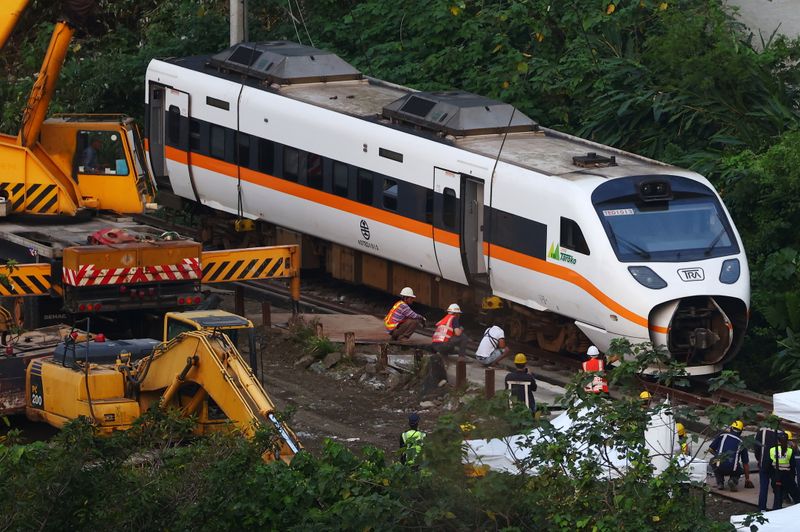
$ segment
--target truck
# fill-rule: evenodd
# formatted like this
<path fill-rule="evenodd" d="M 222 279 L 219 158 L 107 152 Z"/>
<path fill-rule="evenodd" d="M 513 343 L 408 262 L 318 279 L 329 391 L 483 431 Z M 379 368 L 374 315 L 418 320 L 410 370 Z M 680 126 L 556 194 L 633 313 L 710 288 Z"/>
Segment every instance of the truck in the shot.
<path fill-rule="evenodd" d="M 3 322 L 0 330 L 24 330 L 92 316 L 91 324 L 117 335 L 144 336 L 158 329 L 165 312 L 192 309 L 203 301 L 202 284 L 278 278 L 289 279 L 295 304 L 299 298 L 299 247 L 294 245 L 208 250 L 200 243 L 139 219 L 156 208 L 156 182 L 144 153 L 139 131 L 133 118 L 117 114 L 59 115 L 46 119 L 47 110 L 74 31 L 85 8 L 86 1 L 63 0 L 66 16 L 55 25 L 48 49 L 22 115 L 20 129 L 16 135 L 0 134 L 0 259 L 0 299 L 12 323 Z M 7 398 L 20 395 L 20 357 L 28 361 L 12 336 L 0 346 L 0 405 L 17 403 Z M 29 0 L 6 0 L 0 6 L 0 47 L 4 46 Z M 235 229 L 247 230 L 247 223 L 237 223 Z M 0 407 L 0 415 L 9 412 Z"/>
<path fill-rule="evenodd" d="M 149 408 L 176 409 L 183 415 L 196 417 L 195 434 L 234 428 L 251 439 L 262 429 L 272 430 L 271 443 L 263 453 L 265 461 L 281 460 L 287 463 L 302 448 L 294 433 L 279 417 L 275 407 L 259 380 L 241 356 L 234 343 L 222 330 L 232 325 L 215 327 L 230 316 L 212 315 L 172 316 L 172 324 L 197 324 L 200 329 L 190 326 L 166 342 L 144 339 L 109 342 L 97 337 L 81 342 L 69 335 L 53 351 L 51 356 L 33 360 L 26 369 L 26 416 L 33 421 L 47 423 L 58 428 L 78 417 L 88 418 L 102 435 L 129 429 L 137 418 Z M 210 319 L 210 328 L 199 325 L 205 319 Z M 248 328 L 241 317 L 239 325 Z"/>

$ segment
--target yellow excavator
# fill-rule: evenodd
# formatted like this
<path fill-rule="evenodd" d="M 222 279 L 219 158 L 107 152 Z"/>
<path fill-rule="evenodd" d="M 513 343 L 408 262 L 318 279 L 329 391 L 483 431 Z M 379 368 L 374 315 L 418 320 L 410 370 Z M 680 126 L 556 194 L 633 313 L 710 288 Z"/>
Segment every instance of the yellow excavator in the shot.
<path fill-rule="evenodd" d="M 263 387 L 228 336 L 218 329 L 186 330 L 164 343 L 149 339 L 137 340 L 105 341 L 102 337 L 84 341 L 70 337 L 56 348 L 52 357 L 36 359 L 29 364 L 26 374 L 26 414 L 29 419 L 59 428 L 69 421 L 82 416 L 91 420 L 102 434 L 129 429 L 137 418 L 150 407 L 178 409 L 182 415 L 197 417 L 196 433 L 202 434 L 217 430 L 228 430 L 233 427 L 252 439 L 261 428 L 274 430 L 273 444 L 265 451 L 263 457 L 266 461 L 279 460 L 289 463 L 301 446 L 292 430 L 278 418 L 275 407 Z M 190 318 L 197 323 L 197 315 Z"/>

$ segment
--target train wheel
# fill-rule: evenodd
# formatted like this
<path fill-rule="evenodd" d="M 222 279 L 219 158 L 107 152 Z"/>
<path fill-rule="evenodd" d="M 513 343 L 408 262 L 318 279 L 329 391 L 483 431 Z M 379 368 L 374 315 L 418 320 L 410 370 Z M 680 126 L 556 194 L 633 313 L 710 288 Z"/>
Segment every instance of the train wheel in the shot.
<path fill-rule="evenodd" d="M 564 346 L 566 335 L 566 327 L 559 327 L 555 333 L 537 332 L 537 342 L 540 348 L 552 352 L 560 352 Z"/>
<path fill-rule="evenodd" d="M 527 331 L 527 323 L 524 317 L 517 315 L 509 316 L 505 322 L 504 331 L 507 337 L 513 341 L 522 342 L 526 341 Z"/>

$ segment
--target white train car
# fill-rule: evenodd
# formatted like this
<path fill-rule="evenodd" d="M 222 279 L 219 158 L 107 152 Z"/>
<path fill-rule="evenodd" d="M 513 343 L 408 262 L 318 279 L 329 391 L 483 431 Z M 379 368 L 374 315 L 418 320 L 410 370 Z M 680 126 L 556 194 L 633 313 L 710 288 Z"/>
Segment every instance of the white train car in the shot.
<path fill-rule="evenodd" d="M 367 77 L 332 53 L 283 41 L 239 44 L 217 55 L 152 61 L 147 70 L 147 138 L 151 164 L 176 195 L 220 211 L 271 223 L 311 238 L 327 250 L 327 264 L 336 276 L 395 292 L 410 283 L 426 303 L 443 306 L 466 294 L 494 294 L 517 312 L 507 325 L 521 338 L 532 333 L 545 348 L 580 350 L 590 341 L 604 351 L 617 336 L 666 346 L 672 356 L 686 363 L 693 374 L 715 373 L 740 348 L 749 315 L 749 272 L 741 240 L 718 194 L 702 175 L 544 128 L 507 104 L 463 92 L 419 92 Z"/>

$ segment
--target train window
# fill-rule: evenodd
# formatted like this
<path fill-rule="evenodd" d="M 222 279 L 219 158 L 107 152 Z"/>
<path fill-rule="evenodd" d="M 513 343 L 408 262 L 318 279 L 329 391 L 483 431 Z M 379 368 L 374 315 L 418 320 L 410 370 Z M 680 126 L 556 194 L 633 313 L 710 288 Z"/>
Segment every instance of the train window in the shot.
<path fill-rule="evenodd" d="M 238 133 L 238 154 L 237 152 L 238 159 L 238 165 L 245 167 L 250 167 L 250 142 L 251 138 L 250 135 L 243 133 Z"/>
<path fill-rule="evenodd" d="M 229 102 L 208 96 L 207 95 L 206 101 L 207 105 L 219 108 L 227 111 L 231 108 Z"/>
<path fill-rule="evenodd" d="M 402 163 L 403 161 L 403 154 L 390 150 L 383 148 L 379 148 L 379 156 Z"/>
<path fill-rule="evenodd" d="M 178 107 L 173 105 L 169 109 L 167 117 L 167 130 L 168 144 L 176 147 L 180 146 L 180 111 Z"/>
<path fill-rule="evenodd" d="M 210 156 L 219 159 L 225 159 L 225 130 L 223 127 L 211 124 L 210 129 Z"/>
<path fill-rule="evenodd" d="M 359 202 L 369 205 L 373 205 L 373 175 L 371 172 L 361 169 L 358 170 L 357 185 L 357 197 Z"/>
<path fill-rule="evenodd" d="M 285 146 L 283 152 L 283 178 L 292 181 L 297 182 L 299 173 L 299 152 L 297 149 Z"/>
<path fill-rule="evenodd" d="M 190 119 L 190 130 L 189 134 L 190 148 L 191 151 L 199 151 L 200 148 L 201 134 L 200 122 L 196 119 Z"/>
<path fill-rule="evenodd" d="M 457 207 L 457 198 L 455 192 L 452 188 L 445 188 L 443 192 L 443 200 L 442 221 L 444 226 L 450 229 L 456 229 Z"/>
<path fill-rule="evenodd" d="M 348 174 L 348 166 L 343 163 L 335 161 L 333 165 L 333 193 L 343 197 L 348 197 L 348 187 L 349 183 Z"/>
<path fill-rule="evenodd" d="M 590 251 L 580 228 L 576 222 L 567 218 L 561 217 L 560 222 L 561 235 L 560 238 L 560 246 L 586 255 L 590 255 Z"/>
<path fill-rule="evenodd" d="M 259 139 L 258 144 L 258 170 L 263 173 L 272 174 L 274 167 L 274 143 L 264 139 Z"/>
<path fill-rule="evenodd" d="M 318 190 L 322 190 L 323 186 L 323 163 L 322 156 L 308 152 L 306 160 L 306 167 L 307 185 Z"/>
<path fill-rule="evenodd" d="M 383 188 L 383 207 L 388 210 L 397 211 L 398 203 L 398 185 L 396 181 L 389 179 L 384 179 Z"/>

